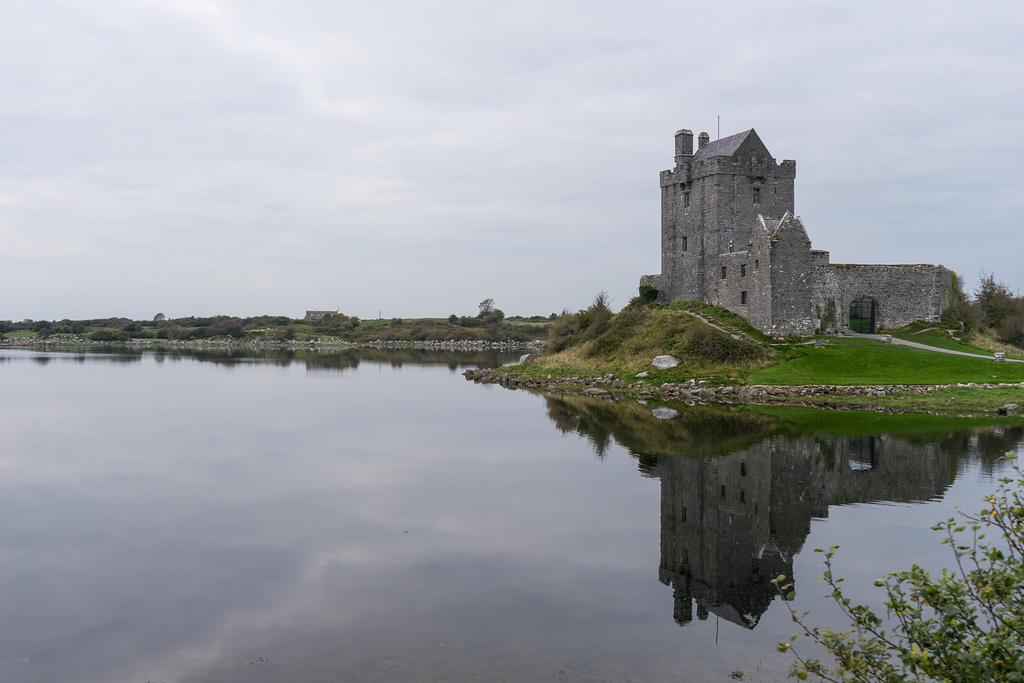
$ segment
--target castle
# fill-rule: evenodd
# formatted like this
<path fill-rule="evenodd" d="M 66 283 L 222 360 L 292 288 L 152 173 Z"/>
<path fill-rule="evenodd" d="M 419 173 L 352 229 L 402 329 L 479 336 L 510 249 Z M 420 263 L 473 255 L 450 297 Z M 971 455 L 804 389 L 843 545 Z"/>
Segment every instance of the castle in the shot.
<path fill-rule="evenodd" d="M 916 320 L 936 320 L 950 303 L 955 274 L 941 265 L 868 265 L 830 264 L 828 251 L 814 250 L 800 218 L 794 215 L 795 160 L 776 161 L 753 129 L 712 141 L 706 132 L 699 133 L 696 153 L 691 130 L 679 130 L 675 136 L 675 168 L 660 173 L 662 217 L 662 273 L 642 277 L 641 284 L 656 287 L 661 301 L 694 300 L 722 307 L 743 316 L 756 328 L 770 335 L 810 335 L 819 330 L 846 328 L 871 334 L 879 328 L 897 328 Z"/>

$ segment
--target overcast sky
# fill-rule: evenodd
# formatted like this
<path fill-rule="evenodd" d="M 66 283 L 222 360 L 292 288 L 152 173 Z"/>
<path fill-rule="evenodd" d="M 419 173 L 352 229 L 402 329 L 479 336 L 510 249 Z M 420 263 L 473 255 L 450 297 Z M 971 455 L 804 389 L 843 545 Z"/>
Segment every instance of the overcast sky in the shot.
<path fill-rule="evenodd" d="M 971 289 L 983 269 L 1022 291 L 1022 107 L 1024 103 L 1024 5 L 1018 2 L 714 2 L 422 2 L 311 0 L 2 0 L 0 21 L 0 319 L 269 313 L 300 316 L 306 308 L 337 308 L 360 317 L 471 314 L 486 296 L 511 315 L 582 308 L 604 289 L 617 309 L 634 294 L 640 275 L 660 271 L 659 172 L 673 164 L 673 132 L 683 127 L 725 135 L 754 127 L 777 160 L 797 159 L 796 204 L 816 248 L 831 250 L 833 262 L 941 263 L 963 275 Z"/>

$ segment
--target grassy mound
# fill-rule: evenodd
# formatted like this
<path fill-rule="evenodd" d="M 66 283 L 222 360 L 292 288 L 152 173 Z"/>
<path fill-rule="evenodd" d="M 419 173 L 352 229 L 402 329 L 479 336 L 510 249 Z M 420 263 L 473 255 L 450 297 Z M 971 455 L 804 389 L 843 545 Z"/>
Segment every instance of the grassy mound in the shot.
<path fill-rule="evenodd" d="M 681 377 L 737 377 L 770 363 L 775 354 L 766 346 L 747 338 L 716 328 L 677 308 L 633 302 L 617 314 L 612 314 L 600 299 L 590 307 L 574 314 L 566 313 L 553 323 L 545 353 L 531 360 L 531 367 L 563 375 L 606 373 L 627 376 L 646 370 L 654 377 L 668 381 Z M 654 356 L 669 354 L 681 359 L 681 366 L 668 371 L 657 371 L 650 364 Z"/>

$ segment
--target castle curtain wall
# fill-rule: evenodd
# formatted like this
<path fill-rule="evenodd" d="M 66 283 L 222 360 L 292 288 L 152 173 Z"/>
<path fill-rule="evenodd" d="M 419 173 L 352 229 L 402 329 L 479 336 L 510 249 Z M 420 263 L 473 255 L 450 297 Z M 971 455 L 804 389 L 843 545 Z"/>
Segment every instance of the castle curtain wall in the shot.
<path fill-rule="evenodd" d="M 949 306 L 954 274 L 943 266 L 927 265 L 866 265 L 832 264 L 814 269 L 822 282 L 816 289 L 814 306 L 819 318 L 827 308 L 829 298 L 834 301 L 836 314 L 835 327 L 847 327 L 849 323 L 850 303 L 859 297 L 872 297 L 877 303 L 877 327 L 882 328 L 898 328 L 918 320 L 937 320 L 945 308 Z"/>

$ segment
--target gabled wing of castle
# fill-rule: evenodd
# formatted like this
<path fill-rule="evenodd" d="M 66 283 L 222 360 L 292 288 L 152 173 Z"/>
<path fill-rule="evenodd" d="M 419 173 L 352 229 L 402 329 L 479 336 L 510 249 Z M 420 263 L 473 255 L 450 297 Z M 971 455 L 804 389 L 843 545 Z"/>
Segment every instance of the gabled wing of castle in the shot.
<path fill-rule="evenodd" d="M 847 327 L 862 331 L 899 327 L 915 320 L 937 320 L 950 301 L 955 275 L 941 265 L 831 265 L 828 251 L 814 250 L 802 221 L 794 213 L 795 160 L 776 161 L 753 128 L 715 141 L 701 132 L 695 153 L 691 130 L 679 130 L 675 137 L 675 167 L 660 173 L 662 212 L 662 273 L 643 277 L 640 282 L 658 288 L 660 301 L 694 300 L 716 305 L 742 315 L 755 327 L 771 335 L 809 335 L 821 330 Z"/>

